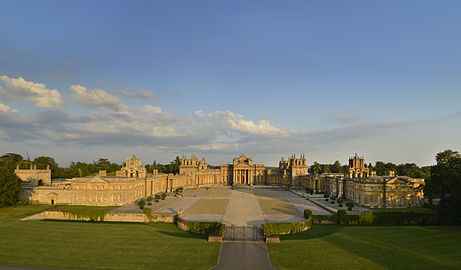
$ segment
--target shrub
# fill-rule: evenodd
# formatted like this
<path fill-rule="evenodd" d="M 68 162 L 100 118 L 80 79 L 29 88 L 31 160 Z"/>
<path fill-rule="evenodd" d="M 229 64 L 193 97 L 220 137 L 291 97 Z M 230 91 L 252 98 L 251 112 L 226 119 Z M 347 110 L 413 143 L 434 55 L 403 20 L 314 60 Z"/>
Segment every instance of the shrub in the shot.
<path fill-rule="evenodd" d="M 147 199 L 147 202 L 151 202 L 153 199 L 150 195 Z"/>
<path fill-rule="evenodd" d="M 155 200 L 157 203 L 160 199 L 161 198 L 160 195 L 156 194 L 158 195 L 155 195 Z"/>
<path fill-rule="evenodd" d="M 138 200 L 138 206 L 142 209 L 145 205 L 145 201 L 144 200 L 140 200 L 139 202 Z"/>
<path fill-rule="evenodd" d="M 338 197 L 337 202 L 339 205 L 339 207 L 342 207 L 342 203 L 345 201 L 341 198 L 339 198 Z"/>
<path fill-rule="evenodd" d="M 341 209 L 337 211 L 336 218 L 336 223 L 339 224 L 346 224 L 348 220 L 347 219 L 347 214 L 346 210 Z"/>
<path fill-rule="evenodd" d="M 326 192 L 324 195 L 324 199 L 325 197 L 326 199 L 330 197 L 329 196 Z"/>
<path fill-rule="evenodd" d="M 144 212 L 149 219 L 149 221 L 152 221 L 153 216 L 152 215 L 152 209 L 150 208 L 146 208 L 145 207 Z"/>
<path fill-rule="evenodd" d="M 305 209 L 304 212 L 304 218 L 308 219 L 309 218 L 312 216 L 312 210 L 308 209 Z"/>
<path fill-rule="evenodd" d="M 347 200 L 346 205 L 349 211 L 352 211 L 352 209 L 354 206 L 354 202 L 352 201 L 348 201 Z"/>
<path fill-rule="evenodd" d="M 164 200 L 166 200 L 164 199 L 168 196 L 167 195 L 166 193 L 162 193 L 161 195 L 161 199 Z"/>
<path fill-rule="evenodd" d="M 370 225 L 374 224 L 376 218 L 373 212 L 367 212 L 360 214 L 358 217 L 359 224 Z"/>

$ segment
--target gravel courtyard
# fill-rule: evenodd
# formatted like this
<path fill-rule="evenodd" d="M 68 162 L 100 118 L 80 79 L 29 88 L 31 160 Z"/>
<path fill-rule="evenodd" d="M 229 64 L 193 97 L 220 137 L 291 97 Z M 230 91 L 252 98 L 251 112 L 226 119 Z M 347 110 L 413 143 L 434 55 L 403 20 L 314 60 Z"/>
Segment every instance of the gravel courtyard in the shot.
<path fill-rule="evenodd" d="M 185 219 L 199 221 L 218 221 L 227 225 L 244 226 L 258 225 L 269 222 L 300 221 L 304 219 L 302 214 L 305 208 L 311 209 L 314 214 L 321 214 L 328 215 L 328 212 L 309 201 L 289 191 L 275 191 L 269 188 L 258 188 L 254 189 L 242 188 L 231 189 L 230 187 L 217 187 L 210 189 L 201 189 L 185 190 L 182 198 L 173 201 L 158 210 L 158 213 L 175 213 L 181 209 Z"/>

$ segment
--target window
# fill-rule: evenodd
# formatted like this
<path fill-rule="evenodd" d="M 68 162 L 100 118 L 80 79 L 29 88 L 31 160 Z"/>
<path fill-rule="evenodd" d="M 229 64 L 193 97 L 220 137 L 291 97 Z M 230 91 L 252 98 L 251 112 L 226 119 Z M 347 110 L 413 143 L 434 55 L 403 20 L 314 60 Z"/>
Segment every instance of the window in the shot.
<path fill-rule="evenodd" d="M 370 203 L 373 203 L 373 196 L 370 196 Z"/>

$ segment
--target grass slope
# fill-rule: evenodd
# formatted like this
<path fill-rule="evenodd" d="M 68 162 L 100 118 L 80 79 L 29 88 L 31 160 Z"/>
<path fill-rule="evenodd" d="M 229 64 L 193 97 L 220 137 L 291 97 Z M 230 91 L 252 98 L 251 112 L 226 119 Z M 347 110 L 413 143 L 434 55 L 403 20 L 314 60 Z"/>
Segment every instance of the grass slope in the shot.
<path fill-rule="evenodd" d="M 148 224 L 126 223 L 99 223 L 77 222 L 41 221 L 19 221 L 20 218 L 37 213 L 49 208 L 49 206 L 35 205 L 28 205 L 0 209 L 0 265 L 8 265 L 53 268 L 80 269 L 207 269 L 216 264 L 220 246 L 220 243 L 208 243 L 204 236 L 181 231 L 174 224 L 156 223 Z"/>
<path fill-rule="evenodd" d="M 461 269 L 461 227 L 430 227 L 408 226 L 355 226 L 314 225 L 311 230 L 298 234 L 282 237 L 281 243 L 268 244 L 269 253 L 273 265 L 279 269 L 409 269 Z"/>

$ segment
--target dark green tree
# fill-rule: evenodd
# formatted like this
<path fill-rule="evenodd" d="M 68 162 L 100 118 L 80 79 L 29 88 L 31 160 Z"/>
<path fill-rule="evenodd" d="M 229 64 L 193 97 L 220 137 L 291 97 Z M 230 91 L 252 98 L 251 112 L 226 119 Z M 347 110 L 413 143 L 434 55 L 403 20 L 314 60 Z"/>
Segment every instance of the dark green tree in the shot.
<path fill-rule="evenodd" d="M 56 178 L 57 175 L 56 174 L 58 171 L 58 165 L 53 158 L 45 156 L 41 156 L 34 159 L 33 164 L 37 166 L 37 169 L 46 169 L 49 164 L 52 176 L 52 178 Z"/>
<path fill-rule="evenodd" d="M 18 154 L 14 153 L 6 153 L 0 157 L 0 160 L 3 161 L 13 164 L 17 164 L 19 162 L 23 160 L 22 156 Z"/>
<path fill-rule="evenodd" d="M 321 164 L 320 164 L 316 162 L 313 162 L 315 163 L 311 166 L 310 170 L 310 174 L 311 173 L 315 175 L 322 173 L 322 171 Z"/>
<path fill-rule="evenodd" d="M 12 206 L 18 204 L 20 200 L 20 196 L 22 191 L 22 186 L 20 178 L 13 172 L 19 159 L 9 156 L 7 157 L 3 156 L 0 159 L 0 207 Z"/>
<path fill-rule="evenodd" d="M 446 150 L 435 155 L 437 164 L 433 166 L 430 171 L 430 177 L 426 182 L 424 189 L 426 195 L 430 201 L 434 198 L 440 198 L 440 202 L 439 207 L 441 216 L 444 223 L 461 224 L 461 155 L 456 151 Z"/>
<path fill-rule="evenodd" d="M 334 164 L 330 166 L 330 171 L 333 173 L 344 173 L 343 167 L 339 161 L 337 159 Z"/>

